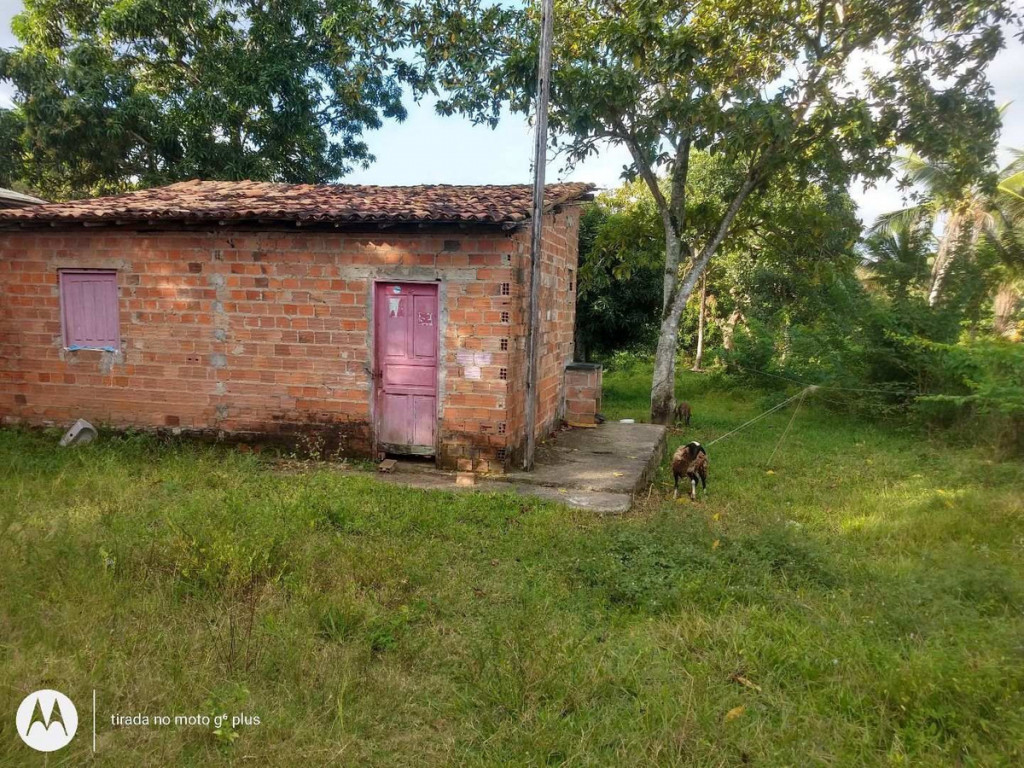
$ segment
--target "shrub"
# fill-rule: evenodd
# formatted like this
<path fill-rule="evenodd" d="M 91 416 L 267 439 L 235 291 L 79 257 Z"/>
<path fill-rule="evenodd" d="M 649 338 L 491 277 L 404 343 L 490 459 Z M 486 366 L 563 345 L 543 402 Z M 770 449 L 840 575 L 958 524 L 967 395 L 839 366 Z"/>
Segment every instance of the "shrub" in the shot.
<path fill-rule="evenodd" d="M 927 394 L 916 398 L 915 407 L 916 414 L 928 421 L 970 431 L 999 450 L 1008 453 L 1020 453 L 1024 448 L 1024 346 L 1008 342 L 986 342 L 970 344 L 942 344 L 922 342 L 918 345 L 920 355 L 924 360 L 935 388 L 945 390 L 937 394 Z"/>

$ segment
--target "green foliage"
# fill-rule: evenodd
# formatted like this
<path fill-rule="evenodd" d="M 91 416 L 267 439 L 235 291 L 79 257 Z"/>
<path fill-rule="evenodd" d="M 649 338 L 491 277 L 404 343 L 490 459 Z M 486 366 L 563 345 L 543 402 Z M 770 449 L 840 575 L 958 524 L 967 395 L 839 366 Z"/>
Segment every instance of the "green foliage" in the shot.
<path fill-rule="evenodd" d="M 651 168 L 673 163 L 673 145 L 689 139 L 694 149 L 747 158 L 766 151 L 769 164 L 799 169 L 798 173 L 826 172 L 886 174 L 895 143 L 924 146 L 933 157 L 949 157 L 963 179 L 978 178 L 991 154 L 998 117 L 987 90 L 983 69 L 1003 44 L 1002 23 L 1019 21 L 1009 4 L 967 4 L 932 0 L 909 7 L 871 0 L 822 9 L 811 6 L 801 9 L 771 0 L 764 2 L 695 2 L 683 8 L 673 2 L 555 4 L 556 27 L 550 125 L 573 159 L 582 159 L 595 151 L 595 142 L 602 139 L 635 144 Z M 473 30 L 469 39 L 432 37 L 426 55 L 440 70 L 439 84 L 450 94 L 440 107 L 495 121 L 503 104 L 528 112 L 536 78 L 537 4 L 498 12 L 488 4 L 463 0 L 438 4 L 440 25 Z M 867 71 L 866 90 L 845 89 L 846 66 L 855 52 L 883 46 L 895 64 L 888 72 Z M 932 74 L 956 81 L 944 91 L 932 83 Z M 807 95 L 818 99 L 822 107 L 808 112 Z M 796 60 L 803 62 L 800 73 L 788 71 Z"/>
<path fill-rule="evenodd" d="M 711 350 L 723 343 L 722 322 L 736 309 L 751 322 L 782 328 L 800 324 L 817 328 L 846 326 L 857 291 L 854 272 L 858 261 L 852 249 L 860 230 L 852 201 L 844 192 L 825 192 L 815 185 L 803 185 L 779 176 L 741 211 L 714 268 L 708 272 L 709 314 L 705 344 Z M 614 349 L 654 349 L 662 296 L 664 245 L 655 200 L 642 182 L 631 182 L 599 198 L 585 216 L 582 230 L 578 321 L 585 348 L 607 354 Z M 697 153 L 692 156 L 688 187 L 688 218 L 696 228 L 712 226 L 723 204 L 723 180 L 741 172 L 723 158 Z M 681 325 L 680 342 L 691 351 L 696 331 L 698 302 L 693 298 Z"/>
<path fill-rule="evenodd" d="M 755 318 L 747 323 L 737 332 L 734 343 L 734 348 L 728 352 L 723 352 L 723 357 L 727 370 L 732 373 L 756 378 L 756 372 L 770 370 L 776 357 L 776 340 L 770 330 L 759 320 Z"/>
<path fill-rule="evenodd" d="M 602 197 L 586 209 L 581 219 L 577 303 L 576 351 L 578 359 L 589 359 L 595 355 L 605 356 L 617 349 L 652 348 L 657 337 L 657 320 L 662 300 L 662 282 L 663 240 L 658 231 L 651 197 L 642 186 L 633 183 Z"/>
<path fill-rule="evenodd" d="M 782 388 L 801 382 L 822 384 L 830 388 L 823 393 L 830 405 L 855 411 L 870 418 L 908 416 L 922 424 L 943 429 L 947 440 L 988 446 L 1002 452 L 1019 453 L 1024 447 L 1024 350 L 1019 343 L 962 334 L 962 309 L 928 306 L 925 289 L 896 301 L 887 296 L 864 295 L 858 300 L 842 335 L 823 334 L 811 327 L 797 325 L 787 328 L 784 337 L 754 319 L 737 334 L 735 348 L 723 356 L 728 372 L 751 385 Z M 889 266 L 880 280 L 895 279 L 898 291 L 902 278 Z"/>
<path fill-rule="evenodd" d="M 799 184 L 796 180 L 776 177 L 776 181 L 750 203 L 746 211 L 739 216 L 734 234 L 724 245 L 712 282 L 718 285 L 717 293 L 723 297 L 719 310 L 722 315 L 738 307 L 748 319 L 755 318 L 766 324 L 780 327 L 802 325 L 822 329 L 845 326 L 857 293 L 854 276 L 858 260 L 852 250 L 861 231 L 853 202 L 844 191 Z"/>
<path fill-rule="evenodd" d="M 714 257 L 739 224 L 738 217 L 774 181 L 783 193 L 817 183 L 822 189 L 846 189 L 852 179 L 888 177 L 896 148 L 909 147 L 931 162 L 944 164 L 949 189 L 961 189 L 985 176 L 993 156 L 1000 118 L 984 70 L 1004 44 L 1004 28 L 1018 34 L 1022 18 L 1011 1 L 922 0 L 911 5 L 872 0 L 826 5 L 796 5 L 776 0 L 698 0 L 684 5 L 668 0 L 635 1 L 554 2 L 556 24 L 552 55 L 550 125 L 555 143 L 571 165 L 596 153 L 606 143 L 627 147 L 631 158 L 622 175 L 641 179 L 650 191 L 665 244 L 663 297 L 651 400 L 651 418 L 665 424 L 670 417 L 679 324 L 689 298 Z M 434 32 L 425 48 L 428 68 L 437 75 L 442 113 L 462 112 L 493 124 L 504 105 L 528 114 L 538 78 L 536 57 L 539 2 L 530 2 L 525 9 L 496 8 L 485 0 L 435 0 L 437 27 L 472 31 L 446 40 Z M 689 201 L 691 165 L 696 153 L 705 153 L 724 170 L 709 179 L 719 187 L 695 206 Z M 883 72 L 856 62 L 881 54 L 889 65 Z M 851 75 L 863 81 L 851 88 Z"/>
<path fill-rule="evenodd" d="M 1009 451 L 1024 452 L 1024 348 L 1020 344 L 982 341 L 974 344 L 940 344 L 920 341 L 915 351 L 933 382 L 938 394 L 926 394 L 915 399 L 915 407 L 920 414 L 933 421 L 977 433 L 974 438 Z"/>
<path fill-rule="evenodd" d="M 935 307 L 951 304 L 961 306 L 974 320 L 988 305 L 998 286 L 1006 287 L 1024 271 L 1024 178 L 1019 157 L 998 173 L 990 168 L 984 179 L 966 188 L 958 184 L 955 169 L 943 162 L 930 162 L 914 153 L 898 160 L 905 172 L 903 183 L 916 203 L 910 207 L 882 215 L 872 228 L 877 247 L 884 247 L 884 237 L 904 237 L 916 230 L 922 235 L 934 229 L 942 222 L 942 232 L 931 260 L 926 290 L 929 305 Z M 1009 322 L 1009 317 L 997 318 L 992 323 L 998 334 L 1005 331 L 997 326 Z M 883 254 L 880 267 L 891 260 L 891 254 Z"/>
<path fill-rule="evenodd" d="M 930 276 L 930 261 L 934 241 L 929 221 L 917 217 L 899 227 L 871 232 L 865 241 L 866 260 L 864 264 L 866 285 L 887 294 L 896 303 L 905 304 L 912 295 L 923 296 Z"/>
<path fill-rule="evenodd" d="M 851 248 L 858 228 L 846 195 L 827 194 L 812 185 L 799 192 L 783 184 L 772 185 L 743 211 L 709 278 L 707 351 L 735 381 L 771 390 L 802 382 L 826 385 L 829 405 L 874 418 L 911 417 L 928 425 L 958 430 L 956 440 L 968 439 L 1006 451 L 1019 451 L 1023 428 L 1014 409 L 1024 393 L 1024 379 L 1014 365 L 1015 345 L 990 342 L 991 294 L 1001 283 L 1006 262 L 984 241 L 969 258 L 957 259 L 949 266 L 947 288 L 936 306 L 929 303 L 935 243 L 927 217 L 909 216 L 874 229 L 858 253 Z M 588 237 L 588 260 L 621 265 L 624 286 L 636 279 L 629 265 L 645 266 L 655 260 L 657 217 L 651 197 L 641 184 L 634 183 L 598 200 L 597 234 Z M 712 180 L 730 172 L 721 160 L 697 155 L 690 176 L 691 221 L 698 222 L 715 206 L 721 191 Z M 606 280 L 590 284 L 587 301 L 617 299 L 614 269 L 606 269 Z M 683 351 L 692 349 L 697 301 L 691 301 L 679 335 Z M 620 350 L 643 349 L 626 330 L 613 336 Z M 729 318 L 739 315 L 730 348 L 724 348 Z M 622 368 L 618 356 L 604 349 L 605 358 L 616 368 Z M 652 289 L 659 277 L 655 271 L 643 274 Z M 728 381 L 716 376 L 714 386 L 728 386 Z M 584 329 L 588 329 L 588 316 L 580 313 Z"/>
<path fill-rule="evenodd" d="M 19 114 L 13 110 L 0 109 L 0 184 L 9 188 L 14 185 L 14 180 L 22 178 L 20 143 L 20 138 L 23 131 L 23 125 Z"/>
<path fill-rule="evenodd" d="M 0 186 L 19 179 L 51 199 L 110 193 L 191 178 L 325 182 L 373 160 L 361 136 L 365 130 L 379 127 L 385 118 L 403 119 L 402 85 L 420 89 L 425 81 L 403 55 L 409 42 L 407 7 L 401 2 L 294 0 L 266 4 L 216 0 L 103 0 L 28 0 L 12 26 L 20 45 L 0 53 L 0 78 L 14 84 L 14 109 L 0 111 L 0 149 Z"/>

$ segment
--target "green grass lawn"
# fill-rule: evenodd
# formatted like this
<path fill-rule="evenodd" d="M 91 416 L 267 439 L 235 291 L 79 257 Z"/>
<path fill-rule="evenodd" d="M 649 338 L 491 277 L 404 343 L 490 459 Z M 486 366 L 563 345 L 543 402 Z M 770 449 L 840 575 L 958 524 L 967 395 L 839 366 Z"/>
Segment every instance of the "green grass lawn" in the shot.
<path fill-rule="evenodd" d="M 928 766 L 1021 765 L 1024 759 L 1024 466 L 993 462 L 985 452 L 948 447 L 908 430 L 832 415 L 808 399 L 770 468 L 765 464 L 792 412 L 780 412 L 710 449 L 710 495 L 696 504 L 671 501 L 665 469 L 649 500 L 625 518 L 604 519 L 510 496 L 406 490 L 328 468 L 282 473 L 257 456 L 128 436 L 70 450 L 57 449 L 55 436 L 0 429 L 0 765 L 316 765 L 389 766 L 447 765 Z M 12 715 L 24 694 L 45 686 L 63 691 L 77 703 L 82 725 L 70 747 L 45 757 L 20 744 Z M 671 440 L 712 440 L 784 396 L 713 390 L 689 374 L 679 384 L 694 408 L 693 428 Z M 260 717 L 260 725 L 113 728 L 110 714 L 185 715 L 220 712 Z M 613 418 L 645 415 L 647 372 L 606 375 L 606 412 Z M 98 696 L 98 752 L 91 754 L 92 689 Z"/>

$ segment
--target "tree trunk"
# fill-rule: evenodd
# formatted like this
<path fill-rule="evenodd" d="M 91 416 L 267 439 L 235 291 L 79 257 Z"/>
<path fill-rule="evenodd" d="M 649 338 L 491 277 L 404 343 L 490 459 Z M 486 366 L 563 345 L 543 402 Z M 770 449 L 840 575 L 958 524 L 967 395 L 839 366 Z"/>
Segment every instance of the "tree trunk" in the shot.
<path fill-rule="evenodd" d="M 1016 287 L 1013 282 L 1006 282 L 999 286 L 994 302 L 993 315 L 993 330 L 997 335 L 1009 338 L 1014 338 L 1016 329 L 1013 320 L 1020 297 Z"/>
<path fill-rule="evenodd" d="M 743 321 L 743 314 L 739 308 L 735 308 L 731 313 L 724 326 L 723 331 L 723 346 L 725 350 L 730 351 L 734 348 L 734 335 L 737 324 Z"/>
<path fill-rule="evenodd" d="M 686 304 L 694 289 L 697 281 L 702 275 L 721 240 L 722 238 L 716 238 L 706 246 L 682 280 L 677 282 L 674 293 L 670 295 L 661 325 L 656 355 L 652 391 L 651 422 L 658 424 L 670 424 L 673 417 L 674 405 L 675 370 L 678 334 L 681 317 Z M 681 243 L 675 247 L 682 249 Z"/>
<path fill-rule="evenodd" d="M 704 343 L 707 291 L 707 274 L 705 273 L 703 277 L 698 320 L 698 328 L 697 343 L 694 362 L 692 370 L 696 372 L 701 371 Z"/>
<path fill-rule="evenodd" d="M 681 280 L 678 276 L 678 268 L 669 270 L 668 265 L 678 265 L 682 254 L 692 253 L 684 244 L 681 237 L 673 236 L 670 227 L 666 226 L 666 254 L 665 299 L 652 382 L 651 421 L 657 424 L 670 424 L 673 416 L 674 404 L 676 349 L 680 319 L 685 306 L 695 287 L 719 247 L 725 239 L 741 206 L 757 183 L 757 175 L 751 170 L 719 222 L 714 234 L 697 256 L 691 258 L 688 271 Z"/>
<path fill-rule="evenodd" d="M 945 285 L 946 278 L 951 267 L 958 247 L 961 234 L 962 217 L 959 212 L 953 212 L 950 216 L 938 247 L 932 269 L 932 275 L 928 298 L 928 303 L 930 307 L 936 306 L 941 298 Z"/>
<path fill-rule="evenodd" d="M 657 424 L 670 424 L 673 416 L 676 355 L 676 347 L 680 313 L 670 312 L 662 321 L 656 353 L 651 398 L 651 422 Z"/>

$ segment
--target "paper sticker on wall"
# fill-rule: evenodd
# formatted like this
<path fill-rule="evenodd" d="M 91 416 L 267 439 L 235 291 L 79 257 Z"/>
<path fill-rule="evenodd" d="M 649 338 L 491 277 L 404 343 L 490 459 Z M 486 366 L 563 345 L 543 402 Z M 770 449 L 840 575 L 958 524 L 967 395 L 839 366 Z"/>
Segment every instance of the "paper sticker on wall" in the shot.
<path fill-rule="evenodd" d="M 400 317 L 404 316 L 404 312 L 402 310 L 402 302 L 400 298 L 392 298 L 387 299 L 389 305 L 388 309 L 389 317 Z"/>
<path fill-rule="evenodd" d="M 393 293 L 397 294 L 401 294 L 402 290 L 401 286 L 395 285 L 392 289 Z"/>
<path fill-rule="evenodd" d="M 418 325 L 426 327 L 433 327 L 433 314 L 430 312 L 419 312 L 418 315 Z"/>
<path fill-rule="evenodd" d="M 476 366 L 468 366 L 463 369 L 463 374 L 465 379 L 477 380 L 481 379 L 481 371 L 480 367 Z"/>

